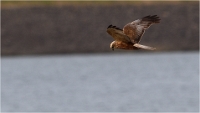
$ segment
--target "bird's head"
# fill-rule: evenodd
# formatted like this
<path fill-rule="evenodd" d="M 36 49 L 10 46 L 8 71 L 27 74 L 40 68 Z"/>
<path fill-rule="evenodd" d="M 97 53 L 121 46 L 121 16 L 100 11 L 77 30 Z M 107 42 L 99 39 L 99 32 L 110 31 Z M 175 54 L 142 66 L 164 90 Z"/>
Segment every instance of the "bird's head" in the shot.
<path fill-rule="evenodd" d="M 110 50 L 111 48 L 114 52 L 115 42 L 114 40 L 110 45 Z"/>

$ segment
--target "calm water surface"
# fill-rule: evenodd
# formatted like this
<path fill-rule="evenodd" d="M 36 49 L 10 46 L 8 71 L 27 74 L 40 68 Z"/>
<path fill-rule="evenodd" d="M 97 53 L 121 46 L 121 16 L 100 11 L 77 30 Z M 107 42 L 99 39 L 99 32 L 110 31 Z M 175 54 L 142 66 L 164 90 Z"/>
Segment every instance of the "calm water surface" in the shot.
<path fill-rule="evenodd" d="M 1 103 L 3 112 L 42 112 L 46 111 L 57 112 L 83 111 L 88 112 L 90 111 L 95 112 L 111 112 L 109 111 L 118 112 L 146 112 L 144 111 L 153 112 L 177 112 L 175 111 L 184 112 L 197 112 L 199 107 L 199 52 L 190 52 L 186 53 L 178 52 L 176 53 L 157 53 L 117 54 L 73 55 L 34 56 L 14 57 L 2 57 L 1 62 L 1 85 L 2 89 L 1 95 L 2 99 Z"/>

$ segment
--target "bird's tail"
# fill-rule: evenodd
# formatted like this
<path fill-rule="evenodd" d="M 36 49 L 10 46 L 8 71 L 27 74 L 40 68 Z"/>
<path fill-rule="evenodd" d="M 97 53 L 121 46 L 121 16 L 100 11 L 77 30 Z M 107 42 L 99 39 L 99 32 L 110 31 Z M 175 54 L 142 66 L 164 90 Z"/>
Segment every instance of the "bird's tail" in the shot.
<path fill-rule="evenodd" d="M 140 43 L 136 43 L 132 46 L 139 48 L 149 50 L 155 50 L 156 48 L 151 47 L 139 44 Z"/>

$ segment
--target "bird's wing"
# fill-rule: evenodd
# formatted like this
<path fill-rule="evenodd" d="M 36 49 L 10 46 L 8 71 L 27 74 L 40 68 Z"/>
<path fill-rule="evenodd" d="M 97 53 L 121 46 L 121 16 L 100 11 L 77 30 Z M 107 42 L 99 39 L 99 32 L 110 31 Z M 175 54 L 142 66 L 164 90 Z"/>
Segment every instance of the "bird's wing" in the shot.
<path fill-rule="evenodd" d="M 136 43 L 132 46 L 142 49 L 150 50 L 154 50 L 157 49 L 149 46 L 142 45 L 138 43 Z"/>
<path fill-rule="evenodd" d="M 123 29 L 123 33 L 127 35 L 130 38 L 131 42 L 136 43 L 138 43 L 140 40 L 146 29 L 150 27 L 151 25 L 155 23 L 159 23 L 160 22 L 160 18 L 156 15 L 150 16 L 151 15 L 147 16 L 146 16 L 140 19 L 138 19 L 132 22 L 125 25 Z"/>
<path fill-rule="evenodd" d="M 123 33 L 123 30 L 115 26 L 111 25 L 109 25 L 107 29 L 108 34 L 110 34 L 115 40 L 120 41 L 127 42 L 131 42 L 130 38 Z"/>

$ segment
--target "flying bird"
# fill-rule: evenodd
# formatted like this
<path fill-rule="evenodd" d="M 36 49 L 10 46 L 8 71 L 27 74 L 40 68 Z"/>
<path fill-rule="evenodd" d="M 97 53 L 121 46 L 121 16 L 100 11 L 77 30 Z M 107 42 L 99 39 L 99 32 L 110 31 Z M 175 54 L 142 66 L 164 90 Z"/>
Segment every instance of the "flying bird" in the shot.
<path fill-rule="evenodd" d="M 114 39 L 114 40 L 110 45 L 110 47 L 112 50 L 117 49 L 136 50 L 138 49 L 155 50 L 155 48 L 139 44 L 140 40 L 146 29 L 148 29 L 151 25 L 156 23 L 160 23 L 160 19 L 161 20 L 157 15 L 152 15 L 154 16 L 148 15 L 150 16 L 146 16 L 140 19 L 138 19 L 125 25 L 123 28 L 124 29 L 121 29 L 115 26 L 111 25 L 109 25 L 107 29 L 107 33 L 111 35 Z"/>

